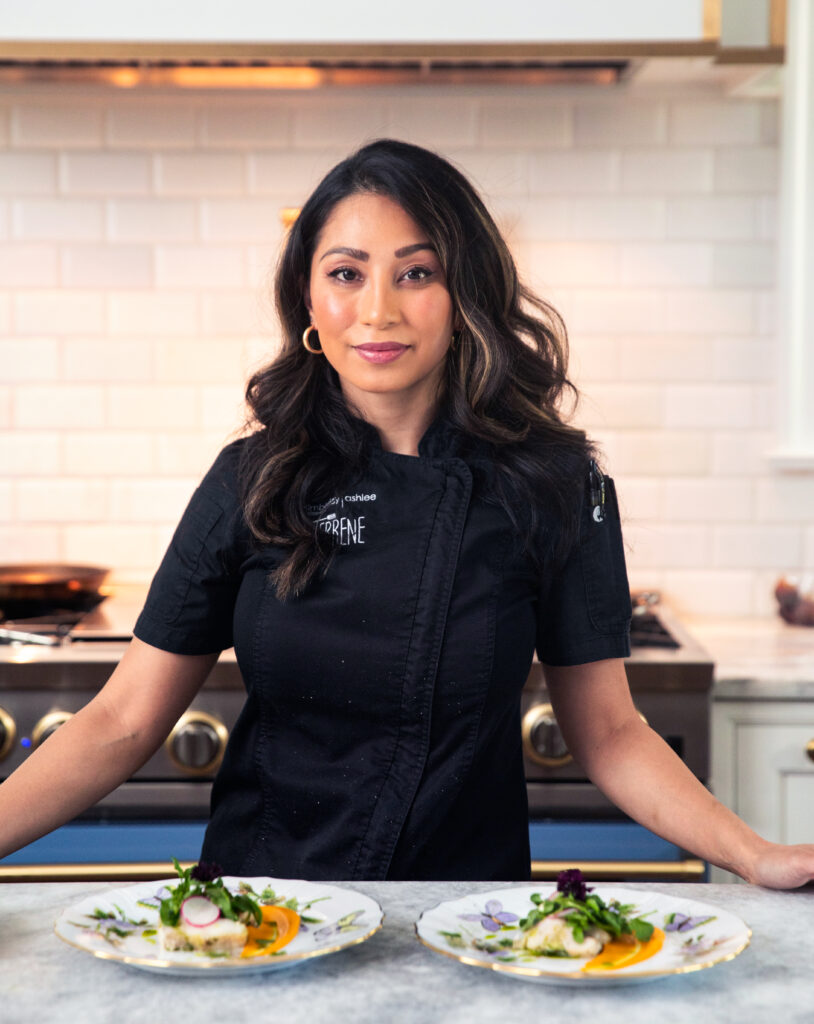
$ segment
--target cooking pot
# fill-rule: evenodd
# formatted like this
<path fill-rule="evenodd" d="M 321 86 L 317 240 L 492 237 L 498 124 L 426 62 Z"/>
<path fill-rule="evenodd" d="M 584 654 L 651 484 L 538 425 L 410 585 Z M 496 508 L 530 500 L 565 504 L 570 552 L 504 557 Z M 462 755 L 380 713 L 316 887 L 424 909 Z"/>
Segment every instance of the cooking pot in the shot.
<path fill-rule="evenodd" d="M 99 567 L 41 563 L 0 565 L 0 619 L 19 619 L 56 614 L 62 612 L 88 612 L 108 596 L 99 591 L 111 569 Z"/>

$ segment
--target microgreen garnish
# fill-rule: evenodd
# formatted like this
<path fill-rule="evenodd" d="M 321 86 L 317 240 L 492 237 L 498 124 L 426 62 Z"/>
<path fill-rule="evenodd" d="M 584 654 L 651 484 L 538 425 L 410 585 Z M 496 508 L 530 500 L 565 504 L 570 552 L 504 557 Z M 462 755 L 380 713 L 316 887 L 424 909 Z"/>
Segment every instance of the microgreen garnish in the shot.
<path fill-rule="evenodd" d="M 182 903 L 190 896 L 203 896 L 219 909 L 223 917 L 232 920 L 238 920 L 247 916 L 253 919 L 254 924 L 259 925 L 262 920 L 262 913 L 256 901 L 245 892 L 234 894 L 225 887 L 221 876 L 209 877 L 215 865 L 198 865 L 183 870 L 176 858 L 172 859 L 180 880 L 179 884 L 170 889 L 169 893 L 160 903 L 160 920 L 165 926 L 176 927 L 179 922 Z"/>

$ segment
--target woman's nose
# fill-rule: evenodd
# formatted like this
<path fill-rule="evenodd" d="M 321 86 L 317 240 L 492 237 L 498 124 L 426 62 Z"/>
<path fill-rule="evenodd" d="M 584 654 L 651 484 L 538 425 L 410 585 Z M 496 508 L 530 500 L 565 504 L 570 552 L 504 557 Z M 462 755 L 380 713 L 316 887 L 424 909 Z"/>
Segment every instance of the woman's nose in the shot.
<path fill-rule="evenodd" d="M 363 293 L 360 314 L 361 323 L 378 328 L 383 328 L 391 325 L 399 319 L 398 301 L 393 289 L 388 281 L 370 279 Z"/>

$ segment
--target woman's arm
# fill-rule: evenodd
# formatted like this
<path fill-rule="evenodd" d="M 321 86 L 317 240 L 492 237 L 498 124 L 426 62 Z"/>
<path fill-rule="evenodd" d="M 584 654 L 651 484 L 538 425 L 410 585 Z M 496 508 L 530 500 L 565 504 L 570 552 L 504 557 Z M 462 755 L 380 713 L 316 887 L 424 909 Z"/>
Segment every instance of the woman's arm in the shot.
<path fill-rule="evenodd" d="M 716 865 L 739 874 L 748 881 L 773 888 L 794 888 L 814 879 L 814 845 L 786 846 L 765 841 L 711 794 L 664 741 L 641 720 L 633 705 L 622 659 L 614 659 L 567 667 L 543 666 L 554 711 L 568 748 L 595 784 L 624 812 L 657 834 Z"/>
<path fill-rule="evenodd" d="M 134 638 L 105 686 L 96 696 L 36 749 L 0 787 L 0 858 L 67 822 L 126 780 L 156 751 L 205 680 L 219 655 L 181 656 L 162 651 Z"/>

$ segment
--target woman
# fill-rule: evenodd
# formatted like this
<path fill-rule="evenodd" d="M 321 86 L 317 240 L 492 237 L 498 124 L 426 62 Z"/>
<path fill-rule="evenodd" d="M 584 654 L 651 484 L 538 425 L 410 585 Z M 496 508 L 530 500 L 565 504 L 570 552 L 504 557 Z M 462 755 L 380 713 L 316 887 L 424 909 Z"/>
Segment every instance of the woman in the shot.
<path fill-rule="evenodd" d="M 234 644 L 249 695 L 218 776 L 203 854 L 231 873 L 326 878 L 527 878 L 529 868 L 527 813 L 519 728 L 519 697 L 536 645 L 567 745 L 597 784 L 631 816 L 684 848 L 766 886 L 795 886 L 814 876 L 814 846 L 782 847 L 764 842 L 715 800 L 635 713 L 621 660 L 628 652 L 629 598 L 614 489 L 597 469 L 585 434 L 565 424 L 557 409 L 566 390 L 564 331 L 552 310 L 521 287 L 505 243 L 470 184 L 444 160 L 412 145 L 385 140 L 368 145 L 332 170 L 305 205 L 288 239 L 277 276 L 277 303 L 284 331 L 282 354 L 248 384 L 255 430 L 223 450 L 192 499 L 150 590 L 132 645 L 100 695 L 36 751 L 0 791 L 0 854 L 69 819 L 130 775 L 159 746 L 223 649 Z"/>

